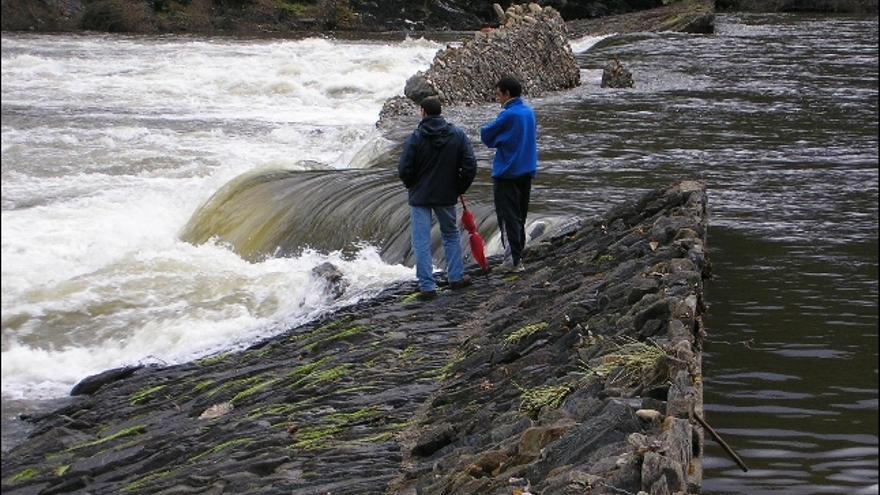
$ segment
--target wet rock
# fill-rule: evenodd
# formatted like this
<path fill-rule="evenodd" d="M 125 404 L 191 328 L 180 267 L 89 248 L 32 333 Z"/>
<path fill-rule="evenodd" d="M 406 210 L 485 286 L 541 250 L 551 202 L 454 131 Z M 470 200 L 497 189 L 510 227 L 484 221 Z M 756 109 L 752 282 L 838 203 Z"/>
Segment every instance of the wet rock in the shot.
<path fill-rule="evenodd" d="M 414 282 L 396 284 L 377 296 L 295 328 L 246 349 L 187 364 L 154 369 L 100 385 L 90 396 L 34 419 L 29 439 L 3 455 L 3 492 L 172 493 L 255 492 L 350 495 L 378 492 L 397 494 L 477 493 L 506 494 L 522 486 L 509 483 L 511 478 L 526 480 L 533 494 L 610 493 L 610 487 L 628 492 L 671 493 L 684 489 L 699 492 L 703 433 L 688 421 L 690 409 L 702 410 L 700 324 L 704 311 L 701 268 L 668 241 L 653 251 L 644 245 L 654 226 L 665 241 L 679 239 L 704 249 L 708 222 L 704 187 L 689 183 L 649 192 L 591 222 L 574 226 L 540 250 L 526 250 L 528 270 L 512 279 L 495 273 L 474 281 L 482 290 L 446 293 L 425 305 L 404 302 L 417 288 Z"/>
<path fill-rule="evenodd" d="M 428 429 L 421 434 L 417 440 L 411 451 L 412 455 L 423 457 L 429 456 L 443 447 L 451 443 L 455 437 L 455 432 L 452 426 L 448 424 L 443 424 Z"/>
<path fill-rule="evenodd" d="M 207 420 L 212 419 L 223 416 L 227 414 L 232 411 L 234 407 L 232 402 L 225 402 L 211 406 L 204 411 L 199 417 L 200 420 Z"/>
<path fill-rule="evenodd" d="M 110 383 L 127 378 L 143 367 L 139 365 L 137 366 L 126 366 L 105 371 L 85 378 L 76 384 L 69 394 L 73 396 L 82 395 L 90 395 L 95 393 L 102 387 Z"/>
<path fill-rule="evenodd" d="M 604 67 L 601 82 L 601 87 L 606 88 L 630 88 L 634 86 L 632 73 L 624 67 L 616 57 Z"/>
<path fill-rule="evenodd" d="M 635 413 L 639 418 L 649 422 L 657 421 L 663 416 L 659 411 L 651 409 L 638 409 Z"/>
<path fill-rule="evenodd" d="M 419 72 L 407 79 L 404 90 L 404 95 L 418 105 L 422 100 L 429 97 L 436 96 L 437 92 L 422 73 Z M 440 62 L 442 65 L 442 59 Z"/>
<path fill-rule="evenodd" d="M 313 268 L 311 273 L 316 277 L 322 279 L 326 282 L 328 291 L 334 298 L 338 298 L 342 296 L 348 286 L 348 282 L 344 279 L 344 275 L 336 266 L 329 262 L 326 262 Z"/>

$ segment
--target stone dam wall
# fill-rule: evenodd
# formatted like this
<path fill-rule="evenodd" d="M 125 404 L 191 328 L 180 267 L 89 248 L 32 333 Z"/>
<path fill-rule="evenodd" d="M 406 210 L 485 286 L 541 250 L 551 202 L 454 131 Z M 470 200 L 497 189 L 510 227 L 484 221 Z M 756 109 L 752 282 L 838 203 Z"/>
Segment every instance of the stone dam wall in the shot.
<path fill-rule="evenodd" d="M 699 493 L 704 433 L 692 414 L 702 414 L 703 281 L 709 274 L 706 246 L 709 216 L 704 184 L 685 182 L 647 193 L 550 240 L 528 247 L 525 273 L 481 275 L 471 266 L 474 285 L 461 291 L 442 290 L 438 299 L 417 302 L 415 281 L 390 287 L 374 298 L 283 333 L 244 350 L 170 367 L 136 367 L 110 371 L 83 383 L 65 406 L 45 415 L 23 418 L 32 428 L 29 437 L 2 457 L 2 493 L 11 495 L 72 493 L 113 494 L 251 493 L 297 495 L 334 494 L 639 494 Z"/>

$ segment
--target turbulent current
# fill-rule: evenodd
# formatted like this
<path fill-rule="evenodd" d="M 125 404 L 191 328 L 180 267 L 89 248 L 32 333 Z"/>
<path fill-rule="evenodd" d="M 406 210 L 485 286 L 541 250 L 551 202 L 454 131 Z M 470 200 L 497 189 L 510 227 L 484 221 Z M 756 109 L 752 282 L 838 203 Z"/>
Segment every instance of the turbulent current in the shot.
<path fill-rule="evenodd" d="M 401 93 L 406 77 L 426 67 L 444 42 L 423 40 L 234 39 L 228 38 L 2 34 L 2 382 L 4 429 L 9 416 L 64 394 L 83 376 L 127 363 L 179 362 L 253 342 L 342 304 L 372 295 L 391 282 L 410 278 L 406 197 L 393 172 L 401 142 L 417 118 L 382 135 L 374 126 L 384 99 Z M 709 421 L 744 457 L 752 470 L 745 475 L 712 443 L 706 444 L 704 492 L 748 494 L 877 493 L 878 61 L 877 18 L 729 15 L 716 18 L 716 35 L 640 34 L 574 41 L 583 83 L 574 90 L 531 100 L 539 119 L 540 170 L 534 188 L 529 230 L 535 238 L 571 221 L 599 214 L 620 200 L 683 178 L 707 181 L 711 214 L 709 245 L 714 277 L 705 286 L 710 307 L 704 363 L 706 408 Z M 474 140 L 480 170 L 469 198 L 491 251 L 499 251 L 488 174 L 491 151 L 479 145 L 478 128 L 498 111 L 489 106 L 450 110 L 447 116 Z M 310 270 L 327 260 L 337 265 L 351 283 L 340 300 L 333 300 Z M 600 89 L 601 67 L 614 55 L 633 73 L 635 89 Z"/>

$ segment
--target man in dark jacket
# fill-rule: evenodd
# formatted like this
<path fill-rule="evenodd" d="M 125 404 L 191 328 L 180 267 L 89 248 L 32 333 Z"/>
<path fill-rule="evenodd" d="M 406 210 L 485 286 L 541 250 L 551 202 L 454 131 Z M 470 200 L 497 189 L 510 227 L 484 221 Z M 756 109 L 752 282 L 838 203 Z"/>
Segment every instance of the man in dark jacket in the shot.
<path fill-rule="evenodd" d="M 432 274 L 431 233 L 432 212 L 437 218 L 440 228 L 450 287 L 455 290 L 470 285 L 470 278 L 464 274 L 459 232 L 456 220 L 456 204 L 459 196 L 469 188 L 476 174 L 476 163 L 471 143 L 463 131 L 446 121 L 441 115 L 441 105 L 438 98 L 425 98 L 420 104 L 422 119 L 418 127 L 405 142 L 398 168 L 398 175 L 408 190 L 411 213 L 412 244 L 421 299 L 430 299 L 436 295 L 437 286 Z"/>
<path fill-rule="evenodd" d="M 496 100 L 504 107 L 494 121 L 481 128 L 481 140 L 488 148 L 496 148 L 492 170 L 494 201 L 499 227 L 507 249 L 503 269 L 521 271 L 525 268 L 522 263 L 522 252 L 526 242 L 525 224 L 530 198 L 531 182 L 537 171 L 537 129 L 534 111 L 520 99 L 522 88 L 519 81 L 511 77 L 503 77 L 495 85 Z"/>

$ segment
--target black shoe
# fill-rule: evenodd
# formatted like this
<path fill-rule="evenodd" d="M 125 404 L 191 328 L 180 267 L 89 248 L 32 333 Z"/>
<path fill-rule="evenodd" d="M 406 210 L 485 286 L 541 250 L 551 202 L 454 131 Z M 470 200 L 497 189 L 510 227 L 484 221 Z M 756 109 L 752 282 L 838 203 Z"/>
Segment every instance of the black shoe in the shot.
<path fill-rule="evenodd" d="M 461 280 L 457 281 L 450 282 L 449 286 L 452 290 L 456 290 L 465 288 L 472 285 L 472 280 L 470 276 L 464 275 Z"/>
<path fill-rule="evenodd" d="M 419 291 L 416 297 L 419 300 L 425 301 L 433 299 L 437 296 L 437 294 L 436 290 L 431 290 L 433 291 Z"/>

